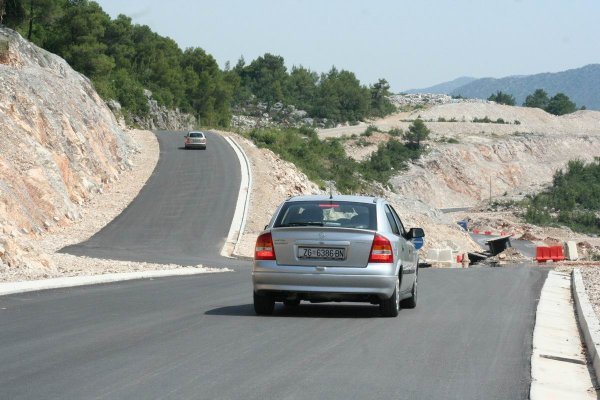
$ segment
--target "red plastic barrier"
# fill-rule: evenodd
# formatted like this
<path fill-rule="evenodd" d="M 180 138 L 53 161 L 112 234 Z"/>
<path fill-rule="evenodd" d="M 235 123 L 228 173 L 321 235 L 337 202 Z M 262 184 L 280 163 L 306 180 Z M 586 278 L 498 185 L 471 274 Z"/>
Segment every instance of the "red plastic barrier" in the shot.
<path fill-rule="evenodd" d="M 474 229 L 471 231 L 475 234 L 479 234 L 480 232 L 480 230 L 478 229 Z"/>
<path fill-rule="evenodd" d="M 560 261 L 565 260 L 564 251 L 563 246 L 551 246 L 550 249 L 550 256 L 553 261 Z"/>
<path fill-rule="evenodd" d="M 492 235 L 492 232 L 490 231 L 485 231 L 484 234 L 487 235 Z"/>
<path fill-rule="evenodd" d="M 462 254 L 458 254 L 456 258 L 457 263 L 461 263 L 463 258 Z"/>
<path fill-rule="evenodd" d="M 539 262 L 545 262 L 551 260 L 551 254 L 550 247 L 543 246 L 540 246 L 536 247 L 536 255 L 535 259 Z"/>
<path fill-rule="evenodd" d="M 500 235 L 503 236 L 508 236 L 508 233 L 504 231 L 501 231 Z"/>

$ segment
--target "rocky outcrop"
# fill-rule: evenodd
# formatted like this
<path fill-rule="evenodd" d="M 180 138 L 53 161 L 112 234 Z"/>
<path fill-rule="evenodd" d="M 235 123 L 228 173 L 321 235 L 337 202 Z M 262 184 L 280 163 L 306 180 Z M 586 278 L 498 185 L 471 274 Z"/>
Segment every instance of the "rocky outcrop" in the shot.
<path fill-rule="evenodd" d="M 24 262 L 48 263 L 42 258 L 26 261 L 24 255 L 28 250 L 20 245 L 20 238 L 40 235 L 56 225 L 63 225 L 79 218 L 78 206 L 95 193 L 102 191 L 103 184 L 117 179 L 121 171 L 129 168 L 128 159 L 134 149 L 129 138 L 120 128 L 114 116 L 96 92 L 87 78 L 71 69 L 63 59 L 32 44 L 12 30 L 0 28 L 0 41 L 8 42 L 9 48 L 0 65 L 0 269 L 13 268 Z"/>
<path fill-rule="evenodd" d="M 398 94 L 390 96 L 390 100 L 396 107 L 413 106 L 417 106 L 438 105 L 456 103 L 488 103 L 495 104 L 494 102 L 478 99 L 473 99 L 453 98 L 450 96 L 445 94 L 429 93 L 412 93 L 408 94 Z"/>
<path fill-rule="evenodd" d="M 286 128 L 293 127 L 298 128 L 304 126 L 323 128 L 332 126 L 334 122 L 324 118 L 321 119 L 309 117 L 308 112 L 303 110 L 298 109 L 293 105 L 286 106 L 282 103 L 278 102 L 269 107 L 266 103 L 260 102 L 253 98 L 241 106 L 234 108 L 231 125 L 234 128 L 242 130 L 249 130 L 257 128 L 274 127 L 279 127 Z"/>
<path fill-rule="evenodd" d="M 133 123 L 142 129 L 153 130 L 185 131 L 195 129 L 198 124 L 197 119 L 191 114 L 182 112 L 178 108 L 170 109 L 160 104 L 154 99 L 151 90 L 144 89 L 144 94 L 147 100 L 149 112 L 143 116 L 132 116 Z M 121 105 L 118 101 L 112 99 L 106 102 L 108 106 L 118 119 L 124 123 L 123 118 L 123 113 Z"/>

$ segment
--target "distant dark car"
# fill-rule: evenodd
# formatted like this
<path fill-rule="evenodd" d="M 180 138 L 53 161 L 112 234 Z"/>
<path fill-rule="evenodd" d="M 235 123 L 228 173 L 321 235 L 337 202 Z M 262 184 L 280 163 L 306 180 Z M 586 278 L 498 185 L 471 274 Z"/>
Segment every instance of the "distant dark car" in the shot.
<path fill-rule="evenodd" d="M 203 150 L 207 149 L 207 141 L 206 137 L 204 133 L 199 131 L 192 131 L 184 135 L 185 140 L 184 144 L 186 149 L 191 148 L 199 148 Z"/>

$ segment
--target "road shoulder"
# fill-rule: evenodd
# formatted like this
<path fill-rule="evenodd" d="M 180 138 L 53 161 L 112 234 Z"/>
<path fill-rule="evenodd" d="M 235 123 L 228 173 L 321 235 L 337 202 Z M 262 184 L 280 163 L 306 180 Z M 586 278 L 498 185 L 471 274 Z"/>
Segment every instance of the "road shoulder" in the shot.
<path fill-rule="evenodd" d="M 565 399 L 596 399 L 596 395 L 593 382 L 589 372 L 586 357 L 580 337 L 571 296 L 571 281 L 569 273 L 550 271 L 542 289 L 536 315 L 536 321 L 533 336 L 533 350 L 531 360 L 531 373 L 532 379 L 530 393 L 530 399 L 535 400 L 556 398 Z"/>

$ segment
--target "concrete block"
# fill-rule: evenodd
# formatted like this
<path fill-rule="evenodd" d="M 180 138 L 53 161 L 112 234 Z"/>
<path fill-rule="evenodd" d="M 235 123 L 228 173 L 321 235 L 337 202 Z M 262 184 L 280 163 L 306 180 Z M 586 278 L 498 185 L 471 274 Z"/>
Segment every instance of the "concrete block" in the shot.
<path fill-rule="evenodd" d="M 579 260 L 578 259 L 578 251 L 577 246 L 575 241 L 568 241 L 566 244 L 566 258 L 571 261 Z"/>

